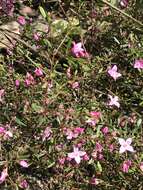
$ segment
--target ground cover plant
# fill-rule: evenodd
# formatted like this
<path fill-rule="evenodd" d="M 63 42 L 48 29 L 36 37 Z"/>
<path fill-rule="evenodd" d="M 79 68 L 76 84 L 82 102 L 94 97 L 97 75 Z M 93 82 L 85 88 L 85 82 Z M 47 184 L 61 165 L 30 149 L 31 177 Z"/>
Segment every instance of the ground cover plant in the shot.
<path fill-rule="evenodd" d="M 20 189 L 37 190 L 86 190 L 90 189 L 109 190 L 143 190 L 143 184 L 143 102 L 143 12 L 142 0 L 113 0 L 109 1 L 101 0 L 65 0 L 61 1 L 55 0 L 22 0 L 0 0 L 0 7 L 0 190 L 16 190 Z"/>

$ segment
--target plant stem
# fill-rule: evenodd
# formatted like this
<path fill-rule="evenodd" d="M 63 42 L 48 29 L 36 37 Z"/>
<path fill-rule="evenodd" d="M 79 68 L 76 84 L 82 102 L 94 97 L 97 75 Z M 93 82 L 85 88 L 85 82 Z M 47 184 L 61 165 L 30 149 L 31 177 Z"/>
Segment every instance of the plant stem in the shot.
<path fill-rule="evenodd" d="M 143 27 L 143 23 L 142 23 L 136 19 L 134 18 L 130 15 L 121 10 L 112 4 L 108 2 L 105 0 L 100 0 L 104 3 L 118 12 L 119 12 L 126 17 L 132 20 L 133 21 L 135 21 L 133 22 L 141 26 L 142 27 Z"/>

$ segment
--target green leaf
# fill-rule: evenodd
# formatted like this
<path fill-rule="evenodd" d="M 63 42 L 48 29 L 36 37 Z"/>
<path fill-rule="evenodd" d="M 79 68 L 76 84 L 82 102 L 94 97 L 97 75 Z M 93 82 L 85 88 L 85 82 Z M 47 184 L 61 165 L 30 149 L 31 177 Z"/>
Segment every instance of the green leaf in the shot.
<path fill-rule="evenodd" d="M 25 124 L 18 118 L 17 117 L 15 121 L 18 125 L 22 126 L 26 126 L 26 124 Z"/>
<path fill-rule="evenodd" d="M 140 119 L 142 118 L 138 119 L 137 124 L 138 128 L 142 123 L 142 119 Z"/>
<path fill-rule="evenodd" d="M 35 103 L 32 103 L 32 107 L 33 111 L 38 112 L 40 112 L 43 108 L 39 105 Z"/>
<path fill-rule="evenodd" d="M 47 15 L 44 9 L 42 8 L 44 7 L 39 6 L 39 9 L 41 14 L 45 19 L 47 16 Z"/>
<path fill-rule="evenodd" d="M 97 163 L 98 170 L 101 172 L 102 172 L 102 167 L 99 161 Z"/>
<path fill-rule="evenodd" d="M 49 164 L 48 167 L 49 168 L 50 168 L 55 165 L 55 162 L 53 162 Z"/>

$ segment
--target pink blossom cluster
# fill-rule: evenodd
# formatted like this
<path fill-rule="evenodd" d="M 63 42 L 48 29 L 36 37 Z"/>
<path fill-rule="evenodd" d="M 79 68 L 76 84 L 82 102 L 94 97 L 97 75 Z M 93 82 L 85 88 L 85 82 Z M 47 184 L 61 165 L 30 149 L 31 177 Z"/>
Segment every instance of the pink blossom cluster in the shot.
<path fill-rule="evenodd" d="M 70 140 L 74 138 L 76 138 L 81 134 L 84 132 L 84 128 L 77 127 L 73 129 L 70 129 L 64 128 L 64 132 L 67 137 L 68 140 Z"/>
<path fill-rule="evenodd" d="M 4 126 L 0 125 L 0 137 L 3 137 L 4 140 L 6 140 L 13 137 L 13 132 L 12 134 L 11 130 L 7 129 L 7 127 L 2 127 Z"/>
<path fill-rule="evenodd" d="M 101 117 L 101 112 L 96 111 L 92 111 L 88 114 L 90 114 L 90 118 L 85 122 L 92 126 L 95 126 L 97 124 Z"/>

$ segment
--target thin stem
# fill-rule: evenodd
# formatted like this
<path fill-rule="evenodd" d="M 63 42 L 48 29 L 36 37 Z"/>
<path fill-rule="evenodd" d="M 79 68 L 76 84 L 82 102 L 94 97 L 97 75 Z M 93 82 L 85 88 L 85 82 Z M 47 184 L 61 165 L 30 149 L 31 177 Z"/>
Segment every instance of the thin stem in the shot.
<path fill-rule="evenodd" d="M 134 18 L 130 15 L 121 10 L 112 4 L 108 2 L 105 0 L 100 0 L 104 3 L 118 12 L 119 12 L 126 17 L 132 20 L 133 21 L 135 21 L 133 22 L 141 26 L 142 27 L 143 27 L 143 23 L 142 23 L 136 19 Z"/>

